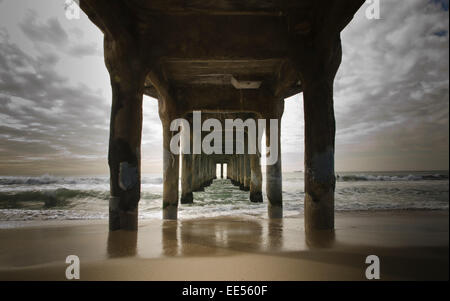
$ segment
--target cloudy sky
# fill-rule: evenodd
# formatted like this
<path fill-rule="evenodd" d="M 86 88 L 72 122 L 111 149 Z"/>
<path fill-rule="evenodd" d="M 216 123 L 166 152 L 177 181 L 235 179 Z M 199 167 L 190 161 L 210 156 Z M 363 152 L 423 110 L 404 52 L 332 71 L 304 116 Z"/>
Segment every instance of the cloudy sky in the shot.
<path fill-rule="evenodd" d="M 336 146 L 336 171 L 417 170 L 448 169 L 449 163 L 449 29 L 448 0 L 381 0 L 381 20 L 368 20 L 365 16 L 365 4 L 342 34 L 343 48 L 343 61 L 335 82 L 335 106 L 337 127 Z M 107 173 L 107 151 L 111 94 L 108 74 L 103 62 L 102 33 L 82 14 L 80 20 L 66 20 L 63 0 L 0 0 L 0 175 L 18 175 L 63 174 L 75 175 Z M 283 169 L 290 171 L 303 169 L 303 123 L 302 94 L 287 100 L 282 126 Z M 161 128 L 155 99 L 145 97 L 142 154 L 142 172 L 161 172 L 162 155 Z"/>

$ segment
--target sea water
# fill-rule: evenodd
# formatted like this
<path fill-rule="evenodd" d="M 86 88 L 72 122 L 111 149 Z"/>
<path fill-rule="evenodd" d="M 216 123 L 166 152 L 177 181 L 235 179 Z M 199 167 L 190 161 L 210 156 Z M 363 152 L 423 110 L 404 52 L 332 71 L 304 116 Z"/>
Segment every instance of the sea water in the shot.
<path fill-rule="evenodd" d="M 22 177 L 0 176 L 0 227 L 11 225 L 20 225 L 20 221 L 47 220 L 73 220 L 108 219 L 109 185 L 109 176 L 69 177 L 59 177 L 48 175 L 37 177 Z M 349 172 L 337 174 L 335 209 L 339 211 L 383 210 L 449 210 L 449 175 L 447 171 L 425 172 Z M 242 191 L 225 179 L 217 179 L 202 192 L 194 192 L 194 204 L 179 205 L 179 218 L 210 217 L 232 215 L 246 215 L 267 217 L 267 199 L 264 193 L 265 183 L 263 185 L 264 203 L 250 203 L 247 192 Z M 145 174 L 142 176 L 141 197 L 139 205 L 139 218 L 144 219 L 160 219 L 162 203 L 162 174 Z M 302 214 L 304 206 L 304 174 L 300 172 L 283 173 L 283 195 L 284 217 Z"/>

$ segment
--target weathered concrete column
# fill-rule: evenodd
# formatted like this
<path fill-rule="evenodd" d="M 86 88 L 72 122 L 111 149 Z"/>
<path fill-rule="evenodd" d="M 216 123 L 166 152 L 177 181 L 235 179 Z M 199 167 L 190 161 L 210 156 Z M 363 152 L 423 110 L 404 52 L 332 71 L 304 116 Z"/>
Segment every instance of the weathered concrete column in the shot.
<path fill-rule="evenodd" d="M 182 164 L 181 169 L 182 169 L 181 182 L 181 194 L 180 203 L 183 204 L 193 203 L 193 165 L 192 142 L 193 144 L 192 137 L 192 131 L 189 136 L 190 136 L 189 150 L 184 148 L 181 156 L 182 160 Z M 193 129 L 191 116 L 188 116 L 190 126 L 190 130 Z M 184 154 L 188 152 L 190 154 Z"/>
<path fill-rule="evenodd" d="M 334 230 L 334 209 L 335 173 L 334 169 L 335 123 L 333 97 L 333 87 L 334 79 L 341 62 L 342 52 L 340 37 L 337 33 L 336 36 L 318 40 L 315 48 L 301 50 L 307 55 L 299 56 L 295 61 L 300 74 L 304 96 L 305 142 L 305 164 L 304 168 L 305 174 L 305 231 L 322 230 Z M 320 49 L 319 53 L 315 49 Z"/>
<path fill-rule="evenodd" d="M 124 42 L 114 41 L 105 35 L 104 51 L 106 65 L 110 74 L 112 90 L 112 101 L 110 127 L 108 162 L 110 170 L 110 187 L 111 197 L 109 203 L 109 231 L 120 230 L 137 230 L 138 208 L 138 203 L 140 199 L 140 157 L 142 122 L 142 103 L 146 71 L 131 63 L 127 56 L 131 55 L 136 56 L 134 45 Z"/>
<path fill-rule="evenodd" d="M 203 167 L 204 175 L 204 185 L 205 187 L 209 186 L 209 180 L 210 182 L 209 175 L 209 171 L 210 165 L 209 159 L 207 155 L 205 155 L 204 158 L 204 163 Z"/>
<path fill-rule="evenodd" d="M 193 179 L 192 174 L 193 176 L 192 154 L 183 154 L 182 157 L 182 179 L 181 177 L 182 190 L 180 202 L 181 204 L 185 204 L 192 203 L 193 201 L 193 186 L 192 181 Z"/>
<path fill-rule="evenodd" d="M 192 154 L 192 191 L 194 192 L 198 190 L 198 183 L 199 179 L 198 174 L 198 155 L 194 154 Z"/>
<path fill-rule="evenodd" d="M 224 177 L 224 165 L 222 162 L 220 165 L 220 171 L 221 173 L 220 174 L 222 180 Z"/>
<path fill-rule="evenodd" d="M 270 152 L 271 134 L 271 124 L 270 119 L 278 119 L 278 136 L 276 139 L 272 138 L 278 145 L 278 152 L 276 160 L 273 164 L 267 164 L 270 162 L 266 162 L 266 192 L 268 200 L 268 212 L 269 218 L 282 218 L 283 214 L 282 209 L 282 176 L 281 153 L 281 120 L 284 109 L 284 100 L 274 99 L 273 108 L 263 116 L 266 120 L 266 146 L 268 150 L 267 155 L 267 159 L 271 156 Z"/>
<path fill-rule="evenodd" d="M 235 173 L 235 180 L 234 184 L 235 186 L 239 186 L 240 175 L 239 172 L 240 165 L 239 164 L 239 155 L 233 155 L 234 157 Z"/>
<path fill-rule="evenodd" d="M 212 171 L 211 173 L 212 167 L 211 160 L 208 155 L 207 157 L 206 172 L 207 177 L 206 180 L 206 185 L 209 186 L 211 184 L 212 180 Z"/>
<path fill-rule="evenodd" d="M 163 125 L 163 219 L 177 219 L 178 195 L 179 166 L 179 155 L 173 154 L 170 150 L 170 142 L 175 132 L 170 131 L 170 121 L 166 120 L 166 117 L 162 117 Z"/>
<path fill-rule="evenodd" d="M 164 89 L 164 93 L 159 93 L 158 104 L 159 115 L 162 123 L 163 131 L 163 219 L 177 219 L 177 214 L 179 191 L 179 162 L 180 154 L 173 154 L 170 148 L 171 139 L 177 134 L 177 131 L 171 131 L 170 126 L 171 122 L 176 119 L 182 116 L 178 113 L 178 109 L 176 103 L 172 96 L 167 93 L 168 89 Z"/>
<path fill-rule="evenodd" d="M 242 190 L 246 190 L 244 189 L 245 177 L 245 164 L 244 155 L 239 155 L 239 169 L 240 173 L 239 178 L 239 188 Z"/>
<path fill-rule="evenodd" d="M 246 154 L 245 153 L 244 158 L 245 171 L 244 180 L 244 189 L 245 191 L 249 191 L 250 189 L 251 180 L 251 176 L 250 155 Z"/>
<path fill-rule="evenodd" d="M 215 175 L 214 173 L 216 170 L 216 168 L 213 160 L 211 160 L 210 169 L 210 179 L 213 180 L 217 177 Z"/>
<path fill-rule="evenodd" d="M 235 159 L 233 154 L 230 159 L 229 164 L 230 165 L 227 171 L 229 171 L 230 175 L 230 178 L 233 185 L 234 185 L 235 181 Z"/>
<path fill-rule="evenodd" d="M 255 154 L 250 155 L 251 174 L 250 189 L 250 201 L 253 202 L 261 202 L 263 201 L 262 190 L 262 175 L 260 161 L 260 156 L 259 152 Z"/>
<path fill-rule="evenodd" d="M 198 179 L 198 186 L 197 191 L 203 191 L 204 189 L 204 181 L 203 166 L 204 160 L 203 155 L 199 154 L 198 157 L 197 171 Z"/>
<path fill-rule="evenodd" d="M 231 174 L 231 180 L 233 181 L 231 181 L 234 186 L 235 184 L 236 174 L 236 170 L 235 155 L 231 155 L 230 163 L 231 165 L 231 170 L 230 168 Z"/>
<path fill-rule="evenodd" d="M 250 154 L 250 167 L 251 171 L 250 180 L 250 202 L 263 202 L 262 189 L 262 174 L 260 161 L 261 155 L 260 151 L 261 147 L 261 143 L 260 136 L 257 129 L 256 135 L 257 137 L 255 149 L 256 149 L 256 154 Z"/>

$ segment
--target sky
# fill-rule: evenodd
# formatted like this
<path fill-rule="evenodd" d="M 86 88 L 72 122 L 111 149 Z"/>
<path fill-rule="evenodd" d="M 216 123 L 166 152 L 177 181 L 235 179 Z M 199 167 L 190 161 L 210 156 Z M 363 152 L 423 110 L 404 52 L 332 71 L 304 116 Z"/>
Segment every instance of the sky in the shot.
<path fill-rule="evenodd" d="M 443 170 L 449 170 L 449 25 L 448 0 L 381 0 L 380 20 L 368 19 L 365 13 L 368 4 L 363 5 L 352 21 L 342 33 L 343 60 L 335 81 L 334 94 L 336 121 L 336 171 Z M 107 156 L 111 94 L 109 76 L 103 61 L 103 35 L 82 12 L 80 20 L 65 18 L 64 0 L 0 0 L 0 175 L 81 175 L 104 174 L 108 173 Z M 301 93 L 286 100 L 282 124 L 282 162 L 284 171 L 303 170 L 303 98 Z M 162 169 L 162 130 L 155 99 L 144 96 L 144 116 L 142 148 L 142 173 L 160 173 Z"/>

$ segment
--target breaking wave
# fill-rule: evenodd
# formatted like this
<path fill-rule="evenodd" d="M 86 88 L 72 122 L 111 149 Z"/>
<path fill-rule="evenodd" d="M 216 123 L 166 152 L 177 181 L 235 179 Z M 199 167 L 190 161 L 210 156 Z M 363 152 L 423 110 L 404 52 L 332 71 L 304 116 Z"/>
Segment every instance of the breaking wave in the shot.
<path fill-rule="evenodd" d="M 41 176 L 32 177 L 10 176 L 0 177 L 0 185 L 38 185 L 61 184 L 66 184 L 70 185 L 87 183 L 85 184 L 105 184 L 109 182 L 109 177 L 80 177 L 76 178 L 70 177 L 59 177 L 46 174 Z"/>
<path fill-rule="evenodd" d="M 49 220 L 98 219 L 108 218 L 109 197 L 109 176 L 87 177 L 61 177 L 44 175 L 39 177 L 16 177 L 6 176 L 0 177 L 0 228 L 4 225 L 10 225 L 12 221 Z M 449 190 L 448 171 L 436 171 L 434 172 L 359 172 L 342 172 L 337 175 L 335 211 L 386 210 L 449 210 Z M 267 216 L 267 197 L 265 193 L 265 183 L 263 174 L 262 190 L 264 203 L 249 203 L 248 192 L 241 191 L 226 180 L 217 179 L 202 192 L 194 192 L 194 204 L 179 204 L 179 213 L 181 218 L 190 218 L 235 215 Z M 144 174 L 142 178 L 141 197 L 139 204 L 139 218 L 161 218 L 163 180 L 160 174 Z M 302 172 L 283 173 L 283 198 L 284 216 L 303 214 L 305 196 L 304 187 L 304 176 Z"/>
<path fill-rule="evenodd" d="M 338 174 L 336 177 L 337 181 L 343 181 L 347 182 L 356 181 L 410 181 L 433 180 L 444 180 L 449 179 L 448 175 L 442 174 L 427 174 L 421 175 L 417 174 L 399 175 L 380 175 L 364 174 L 342 175 Z"/>
<path fill-rule="evenodd" d="M 105 191 L 94 191 L 72 190 L 62 188 L 54 190 L 43 190 L 21 191 L 14 191 L 0 192 L 0 209 L 23 208 L 43 208 L 66 207 L 71 205 L 71 201 L 89 198 L 93 199 L 108 200 L 109 198 L 109 192 Z"/>

